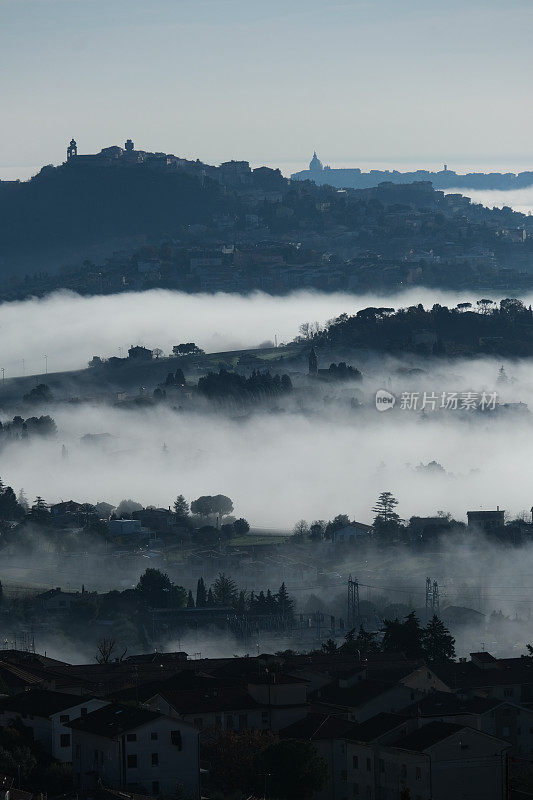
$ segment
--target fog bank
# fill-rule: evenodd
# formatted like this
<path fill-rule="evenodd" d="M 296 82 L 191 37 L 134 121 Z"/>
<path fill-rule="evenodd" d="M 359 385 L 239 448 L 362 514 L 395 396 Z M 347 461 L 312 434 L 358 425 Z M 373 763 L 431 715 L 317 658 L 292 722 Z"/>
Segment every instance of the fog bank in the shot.
<path fill-rule="evenodd" d="M 368 306 L 402 307 L 420 303 L 430 307 L 436 302 L 453 306 L 459 302 L 474 301 L 481 296 L 469 291 L 454 292 L 415 288 L 399 293 L 383 295 L 374 293 L 358 294 L 299 291 L 278 298 L 259 292 L 244 296 L 220 293 L 191 295 L 176 291 L 152 290 L 148 292 L 88 297 L 66 292 L 55 293 L 42 298 L 0 304 L 0 334 L 2 338 L 2 364 L 7 378 L 18 376 L 24 374 L 39 374 L 45 371 L 45 354 L 50 372 L 83 368 L 93 355 L 107 356 L 125 354 L 130 345 L 141 344 L 150 348 L 161 347 L 166 354 L 178 342 L 193 341 L 208 352 L 257 347 L 277 337 L 278 343 L 292 340 L 298 333 L 299 324 L 306 321 L 324 322 L 343 313 L 353 314 Z M 531 295 L 524 298 L 527 304 L 533 301 Z M 495 292 L 493 300 L 500 299 Z"/>

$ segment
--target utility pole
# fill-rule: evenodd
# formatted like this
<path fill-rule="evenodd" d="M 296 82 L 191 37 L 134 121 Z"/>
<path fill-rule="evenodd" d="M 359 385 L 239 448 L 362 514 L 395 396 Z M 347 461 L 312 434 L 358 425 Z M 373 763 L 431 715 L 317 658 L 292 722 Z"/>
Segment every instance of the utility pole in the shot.
<path fill-rule="evenodd" d="M 48 372 L 48 366 L 47 362 L 48 358 L 46 354 L 44 355 L 45 363 L 45 374 L 49 373 Z"/>
<path fill-rule="evenodd" d="M 426 622 L 428 621 L 430 608 L 433 606 L 433 597 L 432 584 L 431 580 L 428 576 L 426 579 L 425 602 Z"/>
<path fill-rule="evenodd" d="M 432 607 L 433 613 L 438 615 L 440 608 L 439 587 L 437 581 L 434 581 L 433 586 Z"/>
<path fill-rule="evenodd" d="M 351 627 L 355 626 L 356 622 L 359 618 L 360 614 L 359 597 L 359 585 L 357 580 L 350 575 L 348 581 L 348 611 L 347 616 L 348 626 Z"/>

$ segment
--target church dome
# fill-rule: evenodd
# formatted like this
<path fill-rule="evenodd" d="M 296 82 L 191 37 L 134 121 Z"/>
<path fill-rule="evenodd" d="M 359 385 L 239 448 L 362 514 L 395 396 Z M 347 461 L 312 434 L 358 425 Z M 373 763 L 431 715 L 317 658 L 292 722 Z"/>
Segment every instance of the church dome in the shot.
<path fill-rule="evenodd" d="M 309 165 L 310 172 L 311 171 L 322 171 L 323 167 L 322 163 L 317 156 L 316 151 L 315 151 L 312 159 Z"/>

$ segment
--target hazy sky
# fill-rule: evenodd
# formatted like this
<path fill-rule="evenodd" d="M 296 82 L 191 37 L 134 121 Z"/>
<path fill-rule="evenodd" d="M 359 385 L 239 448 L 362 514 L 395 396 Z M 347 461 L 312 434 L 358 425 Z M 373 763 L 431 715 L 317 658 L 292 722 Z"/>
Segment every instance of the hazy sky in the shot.
<path fill-rule="evenodd" d="M 308 159 L 315 147 L 326 162 L 382 161 L 439 163 L 508 164 L 533 167 L 531 138 L 533 111 L 527 86 L 533 60 L 531 45 L 533 6 L 529 0 L 190 0 L 0 0 L 0 92 L 3 122 L 0 133 L 0 176 L 63 159 L 67 142 L 74 135 L 83 153 L 133 138 L 138 148 L 160 150 L 216 163 L 233 157 L 274 164 Z"/>

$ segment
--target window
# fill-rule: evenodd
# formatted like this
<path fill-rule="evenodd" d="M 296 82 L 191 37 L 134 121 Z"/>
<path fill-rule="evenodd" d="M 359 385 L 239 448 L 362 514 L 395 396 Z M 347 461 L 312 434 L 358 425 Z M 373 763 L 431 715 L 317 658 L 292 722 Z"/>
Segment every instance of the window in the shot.
<path fill-rule="evenodd" d="M 269 716 L 268 711 L 263 711 L 262 714 L 262 724 L 267 724 L 269 720 Z"/>
<path fill-rule="evenodd" d="M 81 756 L 81 748 L 80 744 L 76 744 L 75 747 L 75 757 L 79 759 Z"/>
<path fill-rule="evenodd" d="M 151 754 L 151 762 L 152 766 L 158 766 L 159 764 L 158 752 Z"/>
<path fill-rule="evenodd" d="M 127 767 L 130 768 L 137 768 L 137 755 L 135 754 L 128 754 L 127 757 Z"/>
<path fill-rule="evenodd" d="M 240 714 L 239 717 L 239 729 L 242 730 L 246 730 L 247 728 L 247 715 L 245 714 Z"/>
<path fill-rule="evenodd" d="M 513 689 L 511 688 L 507 688 L 505 689 L 504 690 L 504 697 L 512 697 L 513 695 Z"/>
<path fill-rule="evenodd" d="M 341 770 L 340 777 L 341 775 L 341 780 L 345 782 L 346 780 L 347 782 L 347 771 L 345 770 Z"/>
<path fill-rule="evenodd" d="M 353 769 L 358 769 L 358 756 L 356 755 L 354 755 L 352 759 L 352 765 Z"/>
<path fill-rule="evenodd" d="M 371 771 L 371 760 L 372 759 L 368 758 L 366 760 L 366 769 L 367 771 Z"/>
<path fill-rule="evenodd" d="M 63 724 L 68 723 L 70 718 L 68 714 L 62 714 L 64 715 L 60 715 L 60 723 Z"/>
<path fill-rule="evenodd" d="M 383 759 L 379 759 L 379 769 L 380 773 L 384 773 L 385 771 L 385 764 Z"/>
<path fill-rule="evenodd" d="M 228 714 L 226 717 L 226 729 L 229 730 L 233 730 L 234 725 L 233 716 L 234 715 Z"/>
<path fill-rule="evenodd" d="M 155 795 L 159 794 L 160 789 L 159 786 L 159 781 L 153 781 L 152 784 L 152 794 Z"/>
<path fill-rule="evenodd" d="M 126 737 L 126 740 L 129 742 L 136 742 L 137 740 L 137 735 L 134 733 L 128 733 Z"/>
<path fill-rule="evenodd" d="M 366 789 L 366 795 L 368 799 L 369 800 L 371 799 L 372 795 L 372 790 L 371 786 L 367 786 Z"/>
<path fill-rule="evenodd" d="M 70 734 L 61 734 L 60 737 L 60 746 L 63 747 L 69 747 L 71 742 L 71 738 Z"/>
<path fill-rule="evenodd" d="M 400 776 L 402 779 L 406 779 L 407 777 L 407 768 L 406 764 L 401 764 L 400 771 Z"/>
<path fill-rule="evenodd" d="M 157 741 L 158 739 L 158 733 L 156 732 L 151 732 L 151 740 L 153 741 Z"/>
<path fill-rule="evenodd" d="M 203 726 L 203 719 L 201 718 L 195 718 L 193 723 L 195 728 L 198 730 L 202 730 Z"/>
<path fill-rule="evenodd" d="M 171 731 L 171 741 L 173 745 L 177 746 L 178 750 L 182 751 L 182 741 L 181 732 L 178 730 L 173 730 L 175 731 Z"/>
<path fill-rule="evenodd" d="M 354 783 L 353 786 L 353 795 L 355 796 L 359 795 L 359 785 L 358 783 Z"/>
<path fill-rule="evenodd" d="M 417 766 L 416 769 L 415 773 L 415 777 L 417 781 L 420 781 L 422 777 L 421 768 L 422 767 Z"/>
<path fill-rule="evenodd" d="M 220 715 L 216 715 L 215 718 L 215 729 L 220 730 L 222 727 L 222 716 Z"/>

